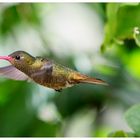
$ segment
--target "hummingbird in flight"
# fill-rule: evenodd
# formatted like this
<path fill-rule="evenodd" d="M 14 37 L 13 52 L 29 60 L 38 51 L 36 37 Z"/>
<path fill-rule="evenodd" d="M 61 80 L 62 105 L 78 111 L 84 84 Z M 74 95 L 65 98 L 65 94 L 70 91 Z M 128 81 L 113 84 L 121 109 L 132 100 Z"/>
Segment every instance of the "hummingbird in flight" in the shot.
<path fill-rule="evenodd" d="M 77 84 L 82 83 L 99 84 L 104 85 L 108 85 L 106 82 L 100 79 L 90 77 L 81 73 L 64 66 L 55 62 L 54 61 L 47 58 L 39 57 L 35 57 L 31 55 L 26 52 L 22 51 L 17 51 L 7 56 L 0 56 L 0 59 L 6 60 L 10 62 L 12 64 L 11 65 L 4 67 L 0 68 L 0 76 L 3 76 L 10 79 L 17 80 L 31 80 L 37 83 L 46 87 L 51 88 L 57 91 L 60 91 L 65 88 L 70 87 Z"/>

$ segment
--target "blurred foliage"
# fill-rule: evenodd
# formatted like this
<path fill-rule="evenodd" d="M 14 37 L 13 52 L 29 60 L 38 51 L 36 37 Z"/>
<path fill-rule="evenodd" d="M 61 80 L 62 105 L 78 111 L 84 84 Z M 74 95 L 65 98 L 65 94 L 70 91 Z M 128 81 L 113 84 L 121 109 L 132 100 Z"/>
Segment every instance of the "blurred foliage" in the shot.
<path fill-rule="evenodd" d="M 135 105 L 128 110 L 125 114 L 126 119 L 131 128 L 134 130 L 136 136 L 140 136 L 140 129 L 139 127 L 140 123 L 139 125 L 140 121 L 140 116 L 139 118 L 140 114 L 139 116 L 140 112 L 140 105 L 138 104 L 139 105 Z"/>
<path fill-rule="evenodd" d="M 27 23 L 32 25 L 33 26 L 37 26 L 41 23 L 40 22 L 39 16 L 37 10 L 38 10 L 35 4 L 28 4 L 24 3 L 26 4 L 18 4 L 11 6 L 10 7 L 5 9 L 3 13 L 0 15 L 2 16 L 1 19 L 1 30 L 0 30 L 2 35 L 4 35 L 10 31 L 11 33 L 17 25 L 18 24 L 22 22 L 25 22 L 22 24 L 26 24 Z"/>
<path fill-rule="evenodd" d="M 87 74 L 97 77 L 103 77 L 110 85 L 109 87 L 86 85 L 78 85 L 65 90 L 60 93 L 51 93 L 52 91 L 46 89 L 44 90 L 41 86 L 37 91 L 33 83 L 20 82 L 16 81 L 2 79 L 0 82 L 0 136 L 31 136 L 42 137 L 49 136 L 47 137 L 63 136 L 67 136 L 67 134 L 70 130 L 70 124 L 75 119 L 77 123 L 83 117 L 75 117 L 79 112 L 86 109 L 87 112 L 93 111 L 95 113 L 82 113 L 90 118 L 85 120 L 87 125 L 88 120 L 92 126 L 90 126 L 90 131 L 88 136 L 99 137 L 105 136 L 114 137 L 129 137 L 140 136 L 139 122 L 140 106 L 138 105 L 131 107 L 135 104 L 139 103 L 140 97 L 139 89 L 140 79 L 140 66 L 139 64 L 140 60 L 139 37 L 140 17 L 139 19 L 140 11 L 140 3 L 94 3 L 92 4 L 83 4 L 89 9 L 95 11 L 103 22 L 104 30 L 104 40 L 101 47 L 101 54 L 103 57 L 111 66 L 103 65 L 92 66 L 92 71 Z M 73 57 L 60 58 L 55 55 L 51 47 L 48 47 L 47 37 L 44 37 L 42 31 L 42 26 L 40 10 L 44 5 L 39 3 L 17 4 L 0 4 L 0 9 L 2 6 L 4 10 L 0 10 L 0 37 L 1 44 L 8 41 L 9 36 L 13 37 L 18 36 L 17 31 L 21 24 L 23 27 L 27 25 L 37 31 L 42 42 L 43 47 L 47 50 L 40 55 L 44 55 L 48 52 L 48 56 L 60 61 L 64 64 L 69 64 L 70 67 L 76 69 Z M 121 106 L 124 113 L 128 109 L 125 115 L 126 120 L 128 124 L 133 130 L 133 132 L 127 132 L 124 130 L 114 131 L 114 129 L 109 126 L 104 127 L 104 120 L 105 116 L 108 112 L 108 107 L 117 106 Z M 49 9 L 45 14 L 53 8 L 53 4 L 44 4 Z M 71 130 L 75 130 L 77 126 L 72 126 Z M 55 106 L 48 106 L 50 102 Z M 43 106 L 47 107 L 43 110 Z M 79 124 L 84 122 L 82 120 Z M 109 122 L 110 118 L 108 118 Z"/>

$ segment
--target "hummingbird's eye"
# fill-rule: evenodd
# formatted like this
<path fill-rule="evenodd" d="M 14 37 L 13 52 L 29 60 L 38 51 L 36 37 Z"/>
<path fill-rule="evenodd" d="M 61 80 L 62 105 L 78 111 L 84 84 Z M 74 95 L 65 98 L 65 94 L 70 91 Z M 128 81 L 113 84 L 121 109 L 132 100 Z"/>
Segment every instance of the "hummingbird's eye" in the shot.
<path fill-rule="evenodd" d="M 16 56 L 15 57 L 16 60 L 20 60 L 20 56 L 18 55 Z"/>

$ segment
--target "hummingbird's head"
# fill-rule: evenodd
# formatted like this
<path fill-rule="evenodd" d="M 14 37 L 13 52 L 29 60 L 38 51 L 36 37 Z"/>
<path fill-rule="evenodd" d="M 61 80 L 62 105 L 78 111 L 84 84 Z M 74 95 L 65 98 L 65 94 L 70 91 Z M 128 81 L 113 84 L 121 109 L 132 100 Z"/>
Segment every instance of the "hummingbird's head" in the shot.
<path fill-rule="evenodd" d="M 0 59 L 8 60 L 11 64 L 20 70 L 22 70 L 29 66 L 30 65 L 34 63 L 35 59 L 35 58 L 26 52 L 22 51 L 17 51 L 7 56 L 0 56 Z"/>

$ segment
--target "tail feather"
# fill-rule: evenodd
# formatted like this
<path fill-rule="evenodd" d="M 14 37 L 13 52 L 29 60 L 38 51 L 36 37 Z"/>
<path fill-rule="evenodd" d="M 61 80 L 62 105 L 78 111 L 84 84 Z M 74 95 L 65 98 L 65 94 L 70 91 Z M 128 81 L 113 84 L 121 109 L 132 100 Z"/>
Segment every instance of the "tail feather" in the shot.
<path fill-rule="evenodd" d="M 79 83 L 85 83 L 94 84 L 107 85 L 105 86 L 110 85 L 108 83 L 100 79 L 90 77 L 79 73 L 75 75 L 74 76 L 74 80 L 78 82 Z"/>
<path fill-rule="evenodd" d="M 87 77 L 86 79 L 80 80 L 81 83 L 85 83 L 94 84 L 106 85 L 107 86 L 109 84 L 104 81 L 100 79 L 92 78 Z"/>

